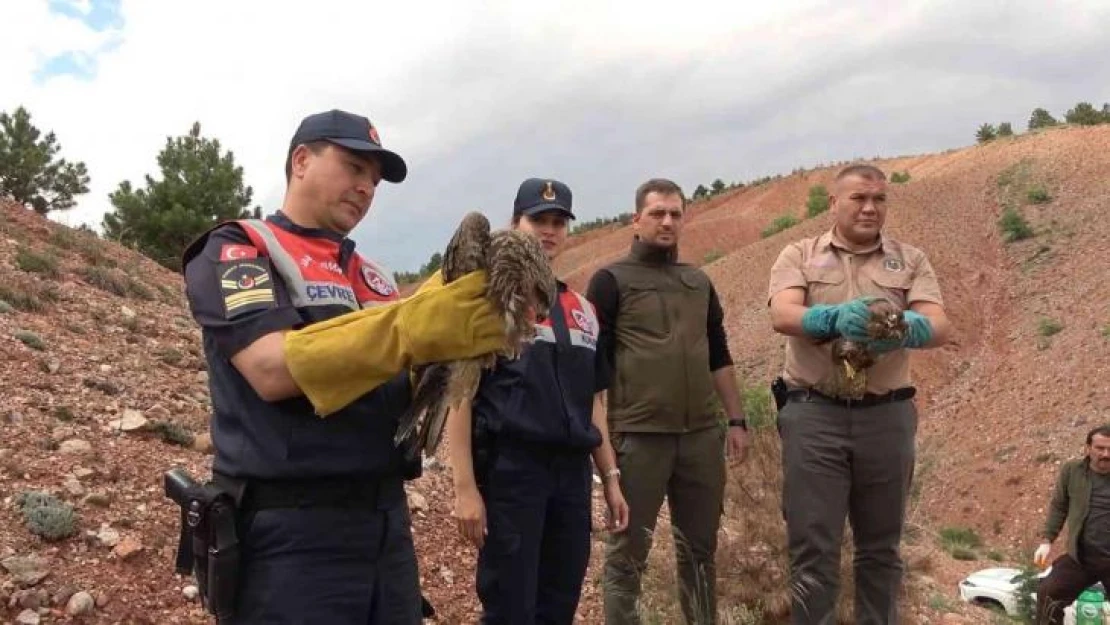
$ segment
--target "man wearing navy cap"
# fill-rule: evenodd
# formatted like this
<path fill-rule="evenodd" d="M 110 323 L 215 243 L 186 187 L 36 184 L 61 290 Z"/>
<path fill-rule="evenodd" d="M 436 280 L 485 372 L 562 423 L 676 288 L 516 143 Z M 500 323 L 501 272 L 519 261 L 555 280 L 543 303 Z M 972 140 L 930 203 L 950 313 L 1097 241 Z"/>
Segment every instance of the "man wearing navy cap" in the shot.
<path fill-rule="evenodd" d="M 238 574 L 235 579 L 209 580 L 202 590 L 222 623 L 420 624 L 422 603 L 403 480 L 418 473 L 392 444 L 398 420 L 411 399 L 408 368 L 430 362 L 472 357 L 495 350 L 504 340 L 498 317 L 481 295 L 487 276 L 477 271 L 447 285 L 431 279 L 413 296 L 402 300 L 389 270 L 359 254 L 348 235 L 366 215 L 381 180 L 399 183 L 408 175 L 405 160 L 383 147 L 378 131 L 366 117 L 334 109 L 306 117 L 294 133 L 286 157 L 287 190 L 281 209 L 264 220 L 239 220 L 218 225 L 187 247 L 183 264 L 190 309 L 202 330 L 212 400 L 213 484 L 232 495 L 237 507 Z M 212 588 L 234 589 L 234 602 L 212 605 Z"/>
<path fill-rule="evenodd" d="M 479 548 L 476 576 L 477 592 L 483 607 L 482 625 L 548 624 L 570 625 L 574 619 L 590 554 L 592 476 L 589 457 L 603 478 L 612 531 L 623 530 L 628 516 L 611 447 L 601 398 L 610 381 L 605 361 L 596 357 L 597 317 L 592 303 L 560 281 L 556 300 L 537 327 L 536 337 L 517 360 L 500 360 L 494 369 L 484 373 L 473 402 L 464 402 L 447 417 L 456 497 L 455 514 L 461 534 Z M 517 188 L 511 227 L 537 236 L 551 261 L 568 239 L 568 220 L 573 219 L 571 191 L 564 183 L 551 179 L 529 178 Z"/>

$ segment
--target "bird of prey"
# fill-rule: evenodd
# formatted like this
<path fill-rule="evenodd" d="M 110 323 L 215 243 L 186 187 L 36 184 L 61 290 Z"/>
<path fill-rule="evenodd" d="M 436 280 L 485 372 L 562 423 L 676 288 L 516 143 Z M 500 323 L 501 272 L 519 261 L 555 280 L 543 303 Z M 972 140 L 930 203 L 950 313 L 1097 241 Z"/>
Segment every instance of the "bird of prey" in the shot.
<path fill-rule="evenodd" d="M 504 320 L 505 344 L 500 350 L 465 360 L 432 363 L 417 369 L 414 397 L 408 410 L 402 416 L 393 442 L 404 446 L 405 456 L 412 461 L 422 452 L 428 457 L 434 453 L 440 441 L 448 408 L 456 406 L 464 399 L 472 400 L 479 384 L 483 368 L 493 368 L 499 356 L 514 359 L 519 357 L 523 343 L 535 337 L 535 322 L 543 319 L 556 298 L 556 279 L 539 240 L 529 233 L 511 229 L 491 231 L 488 219 L 480 212 L 469 212 L 463 219 L 447 245 L 441 267 L 444 284 L 471 272 L 485 269 L 488 279 L 485 296 Z"/>
<path fill-rule="evenodd" d="M 818 391 L 834 397 L 860 399 L 865 395 L 867 383 L 867 370 L 876 362 L 876 355 L 867 349 L 865 344 L 839 337 L 831 343 L 831 358 L 834 366 L 831 374 L 816 387 Z M 877 299 L 868 305 L 870 313 L 866 327 L 867 336 L 873 340 L 902 340 L 908 330 L 901 311 L 893 303 L 886 299 Z"/>

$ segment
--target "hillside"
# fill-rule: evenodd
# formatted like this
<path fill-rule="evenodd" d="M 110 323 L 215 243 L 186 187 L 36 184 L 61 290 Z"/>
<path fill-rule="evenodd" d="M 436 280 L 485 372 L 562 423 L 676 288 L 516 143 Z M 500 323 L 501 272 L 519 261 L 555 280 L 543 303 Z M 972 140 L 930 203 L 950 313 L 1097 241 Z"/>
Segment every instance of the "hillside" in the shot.
<path fill-rule="evenodd" d="M 875 161 L 886 171 L 909 171 L 910 182 L 891 186 L 889 232 L 926 250 L 938 272 L 957 335 L 953 346 L 915 356 L 914 365 L 922 411 L 917 477 L 921 489 L 911 516 L 917 529 L 972 528 L 986 544 L 974 551 L 979 561 L 957 561 L 935 552 L 930 575 L 915 581 L 915 610 L 922 622 L 938 622 L 939 612 L 962 611 L 967 619 L 987 623 L 983 612 L 956 607 L 955 584 L 961 575 L 999 560 L 1016 564 L 1032 550 L 1057 463 L 1079 451 L 1085 430 L 1110 418 L 1110 389 L 1104 381 L 1110 361 L 1110 301 L 1098 290 L 1110 265 L 1110 126 L 1057 129 L 940 154 Z M 9 622 L 26 609 L 42 611 L 42 622 L 62 622 L 71 594 L 87 591 L 94 605 L 83 623 L 208 623 L 182 589 L 189 583 L 172 575 L 179 513 L 162 494 L 162 472 L 176 464 L 204 476 L 210 463 L 205 433 L 209 407 L 199 334 L 185 306 L 179 277 L 132 252 L 5 204 L 0 209 L 0 384 L 0 612 Z M 788 209 L 801 219 L 809 186 L 829 183 L 837 168 L 824 168 L 729 192 L 693 205 L 682 243 L 682 257 L 699 264 L 707 257 L 720 257 L 705 267 L 722 295 L 737 372 L 748 387 L 765 387 L 781 365 L 782 340 L 771 332 L 765 306 L 767 273 L 783 244 L 828 228 L 826 214 L 762 240 L 759 232 Z M 411 487 L 424 586 L 448 624 L 474 621 L 473 551 L 460 543 L 453 527 L 449 473 L 434 465 Z M 632 228 L 611 226 L 578 236 L 557 262 L 559 273 L 580 289 L 598 266 L 625 253 Z M 21 492 L 46 490 L 76 507 L 76 535 L 49 543 L 27 531 L 18 503 Z M 755 497 L 774 519 L 774 496 L 757 477 L 775 468 L 770 461 L 743 467 L 732 484 L 739 496 Z M 1037 236 L 1006 244 L 997 223 L 1004 203 L 1016 201 Z M 723 544 L 758 529 L 731 498 Z M 599 622 L 595 561 L 580 611 L 584 622 Z M 1029 205 L 1027 190 L 1042 185 L 1052 201 Z"/>

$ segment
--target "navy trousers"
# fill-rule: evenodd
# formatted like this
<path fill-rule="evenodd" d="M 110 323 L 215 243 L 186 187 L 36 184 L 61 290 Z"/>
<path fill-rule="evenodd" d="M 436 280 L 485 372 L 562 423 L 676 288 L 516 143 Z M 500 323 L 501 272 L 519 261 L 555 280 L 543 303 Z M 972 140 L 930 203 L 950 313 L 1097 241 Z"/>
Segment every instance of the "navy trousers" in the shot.
<path fill-rule="evenodd" d="M 242 566 L 235 618 L 220 624 L 239 625 L 327 623 L 331 625 L 419 625 L 422 621 L 418 570 L 407 505 L 402 497 L 376 509 L 336 509 L 332 508 L 266 509 L 255 512 L 247 519 L 241 535 Z"/>
<path fill-rule="evenodd" d="M 572 624 L 579 600 L 590 553 L 592 475 L 588 452 L 581 450 L 565 451 L 537 445 L 523 445 L 499 440 L 491 464 L 480 479 L 480 489 L 486 510 L 488 532 L 477 563 L 477 594 L 483 606 L 482 623 L 486 625 Z"/>

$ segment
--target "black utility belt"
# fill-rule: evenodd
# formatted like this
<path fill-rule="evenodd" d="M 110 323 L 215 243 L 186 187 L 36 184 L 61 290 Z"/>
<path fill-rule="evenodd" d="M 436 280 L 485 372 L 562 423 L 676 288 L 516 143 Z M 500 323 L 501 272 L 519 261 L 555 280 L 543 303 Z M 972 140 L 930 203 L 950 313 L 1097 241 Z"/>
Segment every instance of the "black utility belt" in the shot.
<path fill-rule="evenodd" d="M 242 496 L 239 506 L 239 512 L 268 509 L 289 508 L 322 508 L 371 509 L 403 502 L 405 497 L 403 482 L 400 478 L 380 479 L 365 477 L 332 477 L 297 479 L 256 479 L 238 480 L 218 475 L 214 478 L 217 483 L 230 482 L 225 488 L 238 482 L 242 489 Z"/>
<path fill-rule="evenodd" d="M 912 399 L 916 393 L 916 389 L 912 387 L 904 387 L 882 394 L 867 393 L 860 398 L 842 398 L 829 396 L 813 389 L 801 388 L 789 389 L 786 393 L 787 400 L 802 401 L 816 401 L 854 408 L 863 408 Z"/>

